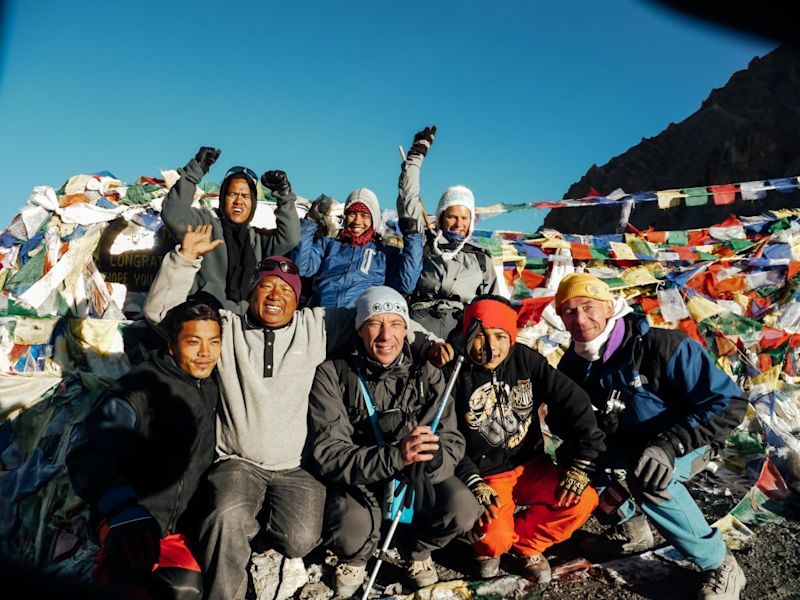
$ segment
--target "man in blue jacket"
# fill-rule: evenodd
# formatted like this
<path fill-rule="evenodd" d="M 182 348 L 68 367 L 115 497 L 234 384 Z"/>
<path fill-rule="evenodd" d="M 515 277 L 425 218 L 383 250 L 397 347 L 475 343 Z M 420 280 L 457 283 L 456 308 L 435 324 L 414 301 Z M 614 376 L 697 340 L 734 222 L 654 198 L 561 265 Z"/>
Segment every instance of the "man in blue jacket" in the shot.
<path fill-rule="evenodd" d="M 703 571 L 703 580 L 698 597 L 707 600 L 737 600 L 746 581 L 743 571 L 726 547 L 719 531 L 710 527 L 682 482 L 702 471 L 733 428 L 742 421 L 747 404 L 736 384 L 715 365 L 702 346 L 679 331 L 651 328 L 645 318 L 634 315 L 623 299 L 615 300 L 606 284 L 588 273 L 577 273 L 563 278 L 556 295 L 556 309 L 574 340 L 558 367 L 586 390 L 598 412 L 598 422 L 605 431 L 607 452 L 598 459 L 598 471 L 623 471 L 628 489 L 644 514 L 649 518 L 665 538 Z M 631 528 L 632 505 L 626 502 L 618 511 L 619 520 L 628 518 L 627 534 L 645 542 L 638 550 L 653 544 L 647 523 L 641 516 Z"/>

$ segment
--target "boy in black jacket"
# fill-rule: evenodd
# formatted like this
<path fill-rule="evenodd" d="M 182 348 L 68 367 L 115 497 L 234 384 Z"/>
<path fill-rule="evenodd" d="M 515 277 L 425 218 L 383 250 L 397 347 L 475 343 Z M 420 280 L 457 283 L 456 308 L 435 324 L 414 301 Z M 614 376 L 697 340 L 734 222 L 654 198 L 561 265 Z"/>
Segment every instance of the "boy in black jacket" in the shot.
<path fill-rule="evenodd" d="M 200 567 L 189 549 L 184 535 L 176 532 L 177 522 L 196 490 L 201 477 L 213 461 L 215 442 L 215 411 L 219 393 L 214 371 L 221 348 L 221 320 L 218 301 L 203 293 L 204 298 L 188 300 L 171 311 L 168 318 L 169 347 L 167 352 L 157 353 L 122 377 L 103 394 L 79 430 L 66 461 L 72 484 L 77 493 L 91 504 L 93 519 L 99 523 L 97 531 L 100 545 L 95 578 L 100 583 L 154 598 L 202 598 L 203 590 Z"/>
<path fill-rule="evenodd" d="M 456 386 L 454 394 L 460 429 L 467 441 L 466 455 L 458 467 L 458 475 L 470 487 L 485 511 L 475 532 L 481 538 L 472 545 L 479 559 L 481 577 L 489 577 L 497 574 L 501 555 L 513 548 L 524 560 L 524 571 L 541 583 L 547 583 L 551 577 L 549 564 L 543 554 L 552 545 L 565 540 L 588 519 L 598 502 L 597 493 L 588 485 L 595 458 L 604 448 L 602 432 L 598 429 L 588 396 L 567 377 L 552 368 L 542 356 L 527 346 L 516 344 L 516 312 L 503 297 L 479 296 L 464 310 L 464 335 L 479 320 L 482 331 L 468 342 L 467 353 L 473 364 L 466 367 Z M 542 404 L 547 404 L 547 424 L 564 442 L 558 452 L 559 466 L 555 466 L 544 451 L 538 411 Z M 515 515 L 516 504 L 530 507 Z"/>

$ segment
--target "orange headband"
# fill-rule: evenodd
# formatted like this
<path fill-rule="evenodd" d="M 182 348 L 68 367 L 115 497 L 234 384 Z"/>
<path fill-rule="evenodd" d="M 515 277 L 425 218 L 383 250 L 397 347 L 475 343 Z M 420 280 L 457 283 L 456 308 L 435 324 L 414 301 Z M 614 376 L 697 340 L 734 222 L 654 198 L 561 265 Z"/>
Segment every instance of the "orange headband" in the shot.
<path fill-rule="evenodd" d="M 480 320 L 484 328 L 497 328 L 505 330 L 509 334 L 512 344 L 515 343 L 517 332 L 517 313 L 513 308 L 497 300 L 486 299 L 474 302 L 467 306 L 464 312 L 463 327 L 463 334 L 466 336 L 473 319 L 476 318 Z"/>

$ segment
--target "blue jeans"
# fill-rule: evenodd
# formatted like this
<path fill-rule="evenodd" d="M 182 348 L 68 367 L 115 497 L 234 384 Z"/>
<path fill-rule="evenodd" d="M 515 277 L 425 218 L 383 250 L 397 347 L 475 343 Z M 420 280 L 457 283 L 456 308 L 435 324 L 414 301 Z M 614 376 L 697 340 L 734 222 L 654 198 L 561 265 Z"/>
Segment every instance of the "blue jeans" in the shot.
<path fill-rule="evenodd" d="M 710 527 L 702 513 L 683 483 L 704 469 L 711 456 L 709 447 L 701 447 L 675 460 L 673 477 L 665 491 L 651 492 L 643 489 L 633 474 L 635 464 L 625 464 L 628 473 L 626 482 L 633 497 L 625 502 L 618 508 L 619 522 L 624 522 L 634 515 L 637 504 L 665 539 L 702 570 L 714 569 L 721 565 L 726 555 L 726 547 L 719 530 Z"/>

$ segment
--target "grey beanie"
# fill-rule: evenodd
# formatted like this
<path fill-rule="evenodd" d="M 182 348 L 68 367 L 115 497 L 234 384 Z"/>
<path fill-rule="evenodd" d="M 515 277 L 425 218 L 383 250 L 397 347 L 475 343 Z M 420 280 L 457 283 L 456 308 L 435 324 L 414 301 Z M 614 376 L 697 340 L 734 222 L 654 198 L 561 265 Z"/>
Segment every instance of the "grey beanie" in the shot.
<path fill-rule="evenodd" d="M 398 314 L 404 319 L 407 329 L 410 327 L 410 322 L 408 306 L 405 299 L 395 290 L 386 286 L 376 286 L 368 289 L 359 297 L 356 303 L 356 310 L 355 327 L 358 331 L 365 321 L 373 315 L 385 313 Z"/>
<path fill-rule="evenodd" d="M 378 198 L 374 192 L 367 188 L 357 188 L 350 193 L 345 202 L 344 213 L 346 214 L 350 206 L 357 203 L 363 203 L 369 209 L 372 222 L 372 227 L 376 232 L 380 232 L 381 226 L 381 213 Z"/>

